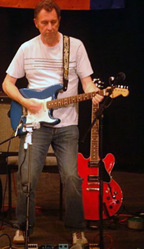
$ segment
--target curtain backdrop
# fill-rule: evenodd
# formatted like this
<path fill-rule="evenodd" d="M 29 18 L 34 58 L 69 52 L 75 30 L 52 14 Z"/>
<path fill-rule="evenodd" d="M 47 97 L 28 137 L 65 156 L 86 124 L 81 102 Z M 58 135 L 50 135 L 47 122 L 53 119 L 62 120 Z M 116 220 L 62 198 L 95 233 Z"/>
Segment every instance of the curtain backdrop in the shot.
<path fill-rule="evenodd" d="M 55 2 L 59 5 L 61 9 L 67 9 L 71 10 L 73 9 L 78 10 L 83 9 L 81 10 L 86 10 L 90 9 L 90 0 L 67 0 L 56 0 Z M 24 8 L 35 8 L 36 4 L 41 0 L 0 0 L 0 6 L 7 7 Z"/>
<path fill-rule="evenodd" d="M 126 7 L 125 9 L 95 11 L 67 10 L 63 10 L 60 28 L 60 32 L 67 35 L 75 37 L 83 41 L 88 53 L 94 72 L 93 78 L 100 78 L 104 83 L 105 88 L 109 83 L 109 77 L 113 76 L 117 77 L 118 72 L 124 72 L 126 75 L 126 81 L 122 83 L 129 87 L 130 94 L 125 98 L 121 96 L 114 99 L 109 107 L 104 110 L 103 129 L 103 156 L 111 152 L 115 157 L 115 163 L 114 170 L 124 170 L 129 171 L 144 172 L 143 153 L 144 155 L 144 119 L 143 115 L 144 111 L 144 58 L 143 53 L 144 49 L 144 7 L 138 8 L 133 8 L 133 3 L 137 4 L 137 0 L 130 0 L 131 8 Z M 5 72 L 17 50 L 22 43 L 34 37 L 39 34 L 33 23 L 33 9 L 8 8 L 0 7 L 0 32 L 1 36 L 0 47 L 0 88 L 5 76 Z M 89 131 L 84 141 L 84 137 L 91 124 L 91 101 L 79 102 L 79 126 L 80 134 L 79 151 L 83 154 L 85 158 L 89 157 L 90 132 Z M 23 77 L 17 84 L 20 88 L 27 86 L 27 83 Z M 3 122 L 3 118 L 1 118 L 0 122 Z M 82 89 L 78 92 L 82 93 Z"/>
<path fill-rule="evenodd" d="M 120 8 L 124 8 L 124 0 L 67 0 L 54 0 L 57 2 L 61 9 L 68 10 L 81 10 L 100 9 L 108 9 L 115 8 L 113 9 Z M 2 7 L 6 7 L 23 8 L 35 8 L 36 4 L 41 0 L 0 0 L 0 6 Z"/>

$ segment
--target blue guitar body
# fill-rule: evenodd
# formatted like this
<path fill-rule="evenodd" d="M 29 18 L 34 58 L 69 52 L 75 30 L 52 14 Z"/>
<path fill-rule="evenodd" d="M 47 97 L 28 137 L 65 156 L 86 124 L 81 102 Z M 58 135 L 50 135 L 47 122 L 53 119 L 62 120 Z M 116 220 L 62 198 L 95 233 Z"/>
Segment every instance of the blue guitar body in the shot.
<path fill-rule="evenodd" d="M 49 125 L 55 125 L 61 122 L 60 121 L 60 120 L 56 118 L 55 119 L 52 115 L 53 110 L 52 109 L 48 109 L 46 108 L 41 115 L 39 113 L 34 119 L 33 115 L 29 114 L 26 116 L 24 115 L 23 117 L 23 107 L 17 102 L 13 100 L 12 100 L 11 104 L 10 113 L 11 125 L 14 131 L 15 130 L 16 130 L 21 120 L 23 121 L 22 127 L 19 129 L 18 134 L 21 134 L 26 133 L 23 130 L 24 125 L 27 123 L 37 122 L 42 123 L 46 123 Z M 63 86 L 61 84 L 57 84 L 49 87 L 45 89 L 40 91 L 31 89 L 23 88 L 19 90 L 22 95 L 26 98 L 31 99 L 29 98 L 34 98 L 40 100 L 40 102 L 46 101 L 45 102 L 45 103 L 52 100 L 55 100 L 59 91 L 62 90 Z M 41 116 L 43 116 L 42 118 L 41 120 Z"/>

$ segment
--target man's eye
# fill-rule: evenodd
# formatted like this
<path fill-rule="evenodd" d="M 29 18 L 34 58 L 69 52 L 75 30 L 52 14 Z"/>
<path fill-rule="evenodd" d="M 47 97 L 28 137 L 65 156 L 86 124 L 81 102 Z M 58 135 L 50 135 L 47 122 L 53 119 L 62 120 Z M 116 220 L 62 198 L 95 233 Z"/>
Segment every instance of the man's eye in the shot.
<path fill-rule="evenodd" d="M 42 22 L 43 25 L 47 25 L 47 22 L 45 21 Z"/>
<path fill-rule="evenodd" d="M 54 25 L 56 22 L 57 21 L 53 21 L 50 23 Z"/>

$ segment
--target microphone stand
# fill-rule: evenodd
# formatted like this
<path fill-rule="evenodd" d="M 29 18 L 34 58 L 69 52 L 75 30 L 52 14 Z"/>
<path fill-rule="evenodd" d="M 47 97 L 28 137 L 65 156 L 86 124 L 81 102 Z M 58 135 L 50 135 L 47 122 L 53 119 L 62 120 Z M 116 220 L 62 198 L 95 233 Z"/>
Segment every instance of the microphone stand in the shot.
<path fill-rule="evenodd" d="M 28 247 L 29 233 L 29 215 L 30 199 L 30 190 L 31 184 L 30 180 L 31 172 L 30 173 L 31 169 L 31 159 L 32 143 L 32 130 L 33 132 L 32 128 L 29 128 L 28 130 L 28 134 L 27 132 L 24 145 L 24 149 L 27 150 L 28 154 L 28 166 L 27 170 L 28 175 L 27 184 L 26 206 L 26 219 L 25 236 L 25 249 L 29 248 Z"/>
<path fill-rule="evenodd" d="M 16 137 L 15 135 L 8 138 L 9 139 L 3 140 L 1 143 L 0 141 L 0 145 L 1 145 L 7 142 Z"/>
<path fill-rule="evenodd" d="M 19 128 L 20 130 L 23 124 L 23 120 L 24 122 L 23 118 L 26 116 L 22 116 L 17 127 L 16 128 L 13 134 L 15 135 L 13 135 L 7 139 L 1 142 L 0 141 L 0 145 L 1 145 L 9 141 L 18 136 Z"/>
<path fill-rule="evenodd" d="M 95 117 L 92 123 L 88 129 L 82 140 L 83 143 L 85 139 L 85 138 L 87 135 L 87 134 L 91 129 L 97 120 L 98 118 L 99 120 L 99 159 L 100 157 L 99 164 L 99 201 L 99 213 L 100 223 L 99 227 L 100 235 L 100 241 L 99 243 L 100 249 L 104 249 L 103 234 L 103 180 L 104 178 L 108 180 L 105 181 L 110 181 L 110 178 L 108 174 L 105 169 L 103 160 L 103 114 L 104 110 L 108 107 L 109 96 L 110 96 L 113 90 L 113 86 L 110 91 L 108 97 L 107 95 L 101 104 L 100 104 L 99 108 L 95 114 Z"/>
<path fill-rule="evenodd" d="M 32 160 L 31 162 L 32 145 L 32 137 L 33 129 L 38 129 L 40 128 L 40 124 L 38 123 L 33 123 L 29 124 L 29 123 L 25 125 L 25 127 L 27 132 L 24 145 L 24 149 L 27 150 L 28 154 L 28 175 L 27 184 L 26 207 L 26 219 L 25 236 L 25 249 L 28 249 L 29 233 L 29 227 L 30 229 L 29 220 L 30 203 L 30 198 L 31 182 L 31 166 Z"/>
<path fill-rule="evenodd" d="M 103 153 L 103 113 L 106 107 L 107 107 L 107 103 L 109 100 L 109 96 L 107 96 L 104 100 L 95 114 L 95 118 L 92 124 L 94 124 L 98 118 L 99 120 L 99 215 L 100 223 L 99 227 L 100 235 L 100 241 L 99 243 L 100 249 L 104 249 L 103 234 L 103 186 L 104 172 L 105 174 L 104 170 Z M 108 177 L 107 178 L 108 180 Z"/>
<path fill-rule="evenodd" d="M 29 216 L 30 202 L 30 198 L 31 180 L 30 182 L 31 176 L 31 161 L 32 143 L 32 133 L 34 129 L 39 129 L 40 127 L 40 123 L 32 122 L 34 123 L 28 123 L 23 126 L 25 129 L 26 134 L 24 146 L 24 150 L 27 150 L 28 154 L 28 175 L 26 197 L 26 218 L 25 235 L 25 249 L 28 249 L 29 233 L 29 226 L 30 228 L 29 221 Z M 6 142 L 16 137 L 18 134 L 19 129 L 22 127 L 23 123 L 20 119 L 20 122 L 17 127 L 14 133 L 14 136 L 10 137 L 10 138 L 3 141 L 0 144 L 1 145 Z M 11 222 L 8 222 L 3 219 L 2 218 L 3 223 L 4 221 L 9 224 L 13 227 L 18 229 L 18 227 L 13 225 Z"/>
<path fill-rule="evenodd" d="M 26 197 L 26 219 L 25 236 L 25 249 L 28 249 L 29 231 L 29 216 L 30 192 L 31 182 L 30 184 L 31 168 L 31 160 L 32 142 L 32 135 L 33 129 L 37 129 L 40 128 L 40 125 L 35 123 L 31 123 L 33 124 L 28 124 L 24 125 L 26 133 L 26 136 L 24 146 L 24 150 L 27 150 L 28 152 L 28 175 Z M 18 133 L 18 131 L 21 127 L 21 125 L 18 125 L 14 134 L 16 134 L 15 135 L 8 139 L 7 139 L 0 143 L 0 145 L 16 137 Z M 3 223 L 4 221 L 9 224 L 13 227 L 18 229 L 18 227 L 13 225 L 11 224 L 13 223 L 8 222 L 3 219 L 2 218 Z M 28 148 L 29 146 L 29 150 Z"/>

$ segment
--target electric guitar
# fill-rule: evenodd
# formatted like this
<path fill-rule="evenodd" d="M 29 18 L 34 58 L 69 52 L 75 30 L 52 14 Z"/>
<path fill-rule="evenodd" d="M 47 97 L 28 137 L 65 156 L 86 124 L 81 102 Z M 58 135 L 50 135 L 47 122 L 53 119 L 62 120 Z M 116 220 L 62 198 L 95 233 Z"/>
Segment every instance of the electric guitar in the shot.
<path fill-rule="evenodd" d="M 99 136 L 98 131 L 99 133 L 99 119 L 94 124 L 91 130 L 91 135 L 90 154 L 90 158 L 86 159 L 80 152 L 78 155 L 78 168 L 79 176 L 83 178 L 82 188 L 83 192 L 83 196 L 84 214 L 86 220 L 99 220 Z M 102 214 L 104 219 L 108 218 L 114 215 L 119 209 L 122 203 L 123 197 L 121 189 L 119 185 L 114 181 L 110 175 L 115 163 L 115 157 L 110 153 L 102 160 L 104 165 L 100 165 L 100 167 L 103 167 L 103 194 L 103 210 Z M 100 106 L 92 104 L 92 121 L 94 120 L 96 111 Z"/>
<path fill-rule="evenodd" d="M 98 93 L 103 96 L 108 96 L 108 95 L 112 98 L 114 98 L 120 95 L 127 96 L 129 93 L 128 89 L 117 87 L 112 90 L 111 86 L 106 88 L 107 89 L 100 90 L 97 92 L 93 92 L 81 94 L 75 96 L 67 97 L 59 99 L 56 99 L 58 92 L 62 91 L 63 85 L 59 84 L 57 84 L 40 91 L 26 88 L 20 89 L 20 93 L 26 98 L 32 98 L 36 99 L 42 103 L 42 108 L 38 113 L 34 114 L 31 113 L 24 108 L 17 102 L 13 100 L 12 100 L 11 104 L 10 113 L 11 125 L 14 131 L 15 130 L 16 130 L 20 123 L 21 128 L 18 130 L 18 134 L 22 134 L 25 133 L 25 125 L 27 124 L 44 123 L 50 126 L 56 125 L 56 124 L 60 123 L 60 119 L 53 117 L 53 109 L 55 108 L 59 108 L 63 106 L 66 106 L 70 104 L 88 100 L 95 96 Z"/>

